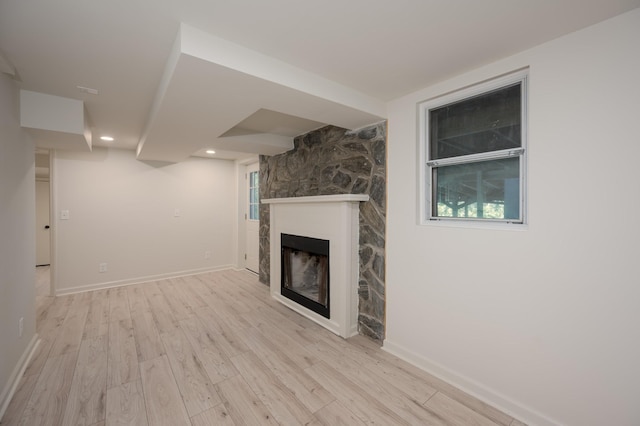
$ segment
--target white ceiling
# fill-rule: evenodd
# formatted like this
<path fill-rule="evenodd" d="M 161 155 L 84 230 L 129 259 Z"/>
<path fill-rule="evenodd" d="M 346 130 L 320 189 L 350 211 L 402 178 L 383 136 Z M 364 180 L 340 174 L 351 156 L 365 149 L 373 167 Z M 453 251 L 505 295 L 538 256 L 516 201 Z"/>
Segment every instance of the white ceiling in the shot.
<path fill-rule="evenodd" d="M 139 150 L 139 158 L 175 162 L 209 148 L 216 148 L 218 158 L 242 158 L 259 153 L 269 154 L 289 149 L 292 134 L 327 124 L 353 128 L 385 119 L 385 102 L 463 72 L 640 6 L 640 0 L 326 0 L 317 3 L 300 0 L 102 0 L 0 0 L 0 71 L 14 66 L 21 88 L 84 101 L 92 125 L 94 145 L 108 145 L 97 138 L 104 133 L 117 138 L 110 146 Z M 77 85 L 97 89 L 98 95 L 81 92 Z"/>

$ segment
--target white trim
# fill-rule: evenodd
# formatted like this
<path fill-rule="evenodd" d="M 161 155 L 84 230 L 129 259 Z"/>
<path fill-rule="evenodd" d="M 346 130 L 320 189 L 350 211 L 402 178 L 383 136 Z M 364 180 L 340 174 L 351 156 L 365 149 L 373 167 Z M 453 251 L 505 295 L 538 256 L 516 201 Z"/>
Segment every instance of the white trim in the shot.
<path fill-rule="evenodd" d="M 154 275 L 101 283 L 92 284 L 88 285 L 56 290 L 56 296 L 60 296 L 85 292 L 112 288 L 138 284 L 154 281 L 176 278 L 231 269 L 238 270 L 236 265 L 224 265 L 220 266 L 207 268 L 201 268 L 190 270 Z"/>
<path fill-rule="evenodd" d="M 547 426 L 560 426 L 561 423 L 549 418 L 538 412 L 515 401 L 504 395 L 487 387 L 476 381 L 449 369 L 425 357 L 392 342 L 386 339 L 382 348 L 384 351 L 396 356 L 401 359 L 452 385 L 470 395 L 505 413 L 530 425 Z"/>
<path fill-rule="evenodd" d="M 240 193 L 243 200 L 241 203 L 241 213 L 239 219 L 239 223 L 241 223 L 243 240 L 239 242 L 239 247 L 243 247 L 239 252 L 239 262 L 244 268 L 248 269 L 249 264 L 248 260 L 249 246 L 255 244 L 254 248 L 257 248 L 256 272 L 259 272 L 260 266 L 260 250 L 259 246 L 260 236 L 260 223 L 259 219 L 260 213 L 260 196 L 259 191 L 260 181 L 258 184 L 258 219 L 251 219 L 251 201 L 250 203 L 251 192 L 250 175 L 254 172 L 258 173 L 259 179 L 260 167 L 259 161 L 245 164 L 243 171 L 244 178 L 242 182 L 243 187 Z M 251 233 L 249 227 L 251 228 Z"/>
<path fill-rule="evenodd" d="M 498 151 L 492 151 L 469 155 L 445 158 L 444 159 L 432 160 L 426 162 L 427 166 L 431 167 L 435 167 L 470 163 L 501 159 L 511 158 L 516 156 L 520 156 L 524 154 L 524 148 L 512 148 Z"/>
<path fill-rule="evenodd" d="M 4 389 L 0 398 L 0 421 L 1 421 L 16 391 L 28 365 L 40 343 L 39 335 L 36 332 L 14 369 Z"/>

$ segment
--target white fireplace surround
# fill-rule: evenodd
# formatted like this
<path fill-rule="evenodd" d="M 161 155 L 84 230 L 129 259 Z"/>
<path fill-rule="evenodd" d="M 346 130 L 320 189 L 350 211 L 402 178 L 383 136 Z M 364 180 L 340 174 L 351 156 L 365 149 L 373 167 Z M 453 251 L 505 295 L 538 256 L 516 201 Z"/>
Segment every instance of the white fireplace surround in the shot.
<path fill-rule="evenodd" d="M 276 300 L 338 335 L 347 338 L 357 334 L 359 261 L 359 202 L 369 201 L 369 196 L 361 194 L 333 195 L 265 199 L 261 202 L 270 205 L 270 293 Z M 281 295 L 281 234 L 289 234 L 320 239 L 329 240 L 330 296 L 330 319 L 326 318 Z"/>

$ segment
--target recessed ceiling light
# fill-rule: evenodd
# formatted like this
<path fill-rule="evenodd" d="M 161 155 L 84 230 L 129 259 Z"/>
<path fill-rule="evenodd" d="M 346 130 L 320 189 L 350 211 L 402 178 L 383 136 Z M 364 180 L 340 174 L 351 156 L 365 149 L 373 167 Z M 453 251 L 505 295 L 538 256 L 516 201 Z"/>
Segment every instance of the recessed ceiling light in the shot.
<path fill-rule="evenodd" d="M 110 136 L 101 136 L 100 139 L 104 141 L 114 141 L 114 138 Z"/>
<path fill-rule="evenodd" d="M 209 154 L 215 154 L 215 151 L 210 149 L 211 150 L 207 150 L 206 153 Z"/>

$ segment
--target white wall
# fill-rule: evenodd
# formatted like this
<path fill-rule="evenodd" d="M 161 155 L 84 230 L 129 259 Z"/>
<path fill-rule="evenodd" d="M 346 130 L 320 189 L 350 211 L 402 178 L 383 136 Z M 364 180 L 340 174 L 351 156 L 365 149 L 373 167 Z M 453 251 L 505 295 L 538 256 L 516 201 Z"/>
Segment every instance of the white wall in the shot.
<path fill-rule="evenodd" d="M 389 134 L 387 320 L 385 348 L 455 383 L 532 424 L 603 425 L 640 425 L 638 389 L 640 382 L 640 280 L 638 271 L 640 227 L 636 214 L 640 212 L 640 83 L 640 8 L 636 10 L 396 100 L 389 104 Z M 530 67 L 530 85 L 528 202 L 529 224 L 526 230 L 513 231 L 417 225 L 417 102 L 526 66 Z"/>
<path fill-rule="evenodd" d="M 0 72 L 0 419 L 5 408 L 13 386 L 20 377 L 20 371 L 35 341 L 35 161 L 34 146 L 21 129 L 19 120 L 18 91 L 13 81 Z M 22 337 L 18 337 L 18 320 L 24 317 L 24 329 Z"/>
<path fill-rule="evenodd" d="M 55 151 L 52 175 L 55 207 L 55 284 L 57 294 L 144 281 L 235 266 L 237 223 L 236 166 L 232 161 L 194 158 L 175 164 L 136 161 L 134 151 L 95 149 L 91 153 Z M 69 220 L 60 220 L 61 210 L 69 210 Z M 107 263 L 107 272 L 99 273 L 99 263 Z M 211 259 L 205 259 L 205 251 L 211 251 Z M 173 217 L 176 208 L 180 211 L 180 217 Z"/>

